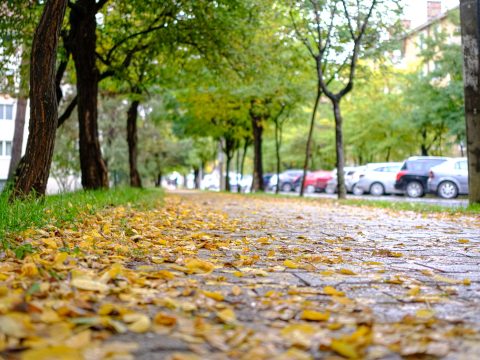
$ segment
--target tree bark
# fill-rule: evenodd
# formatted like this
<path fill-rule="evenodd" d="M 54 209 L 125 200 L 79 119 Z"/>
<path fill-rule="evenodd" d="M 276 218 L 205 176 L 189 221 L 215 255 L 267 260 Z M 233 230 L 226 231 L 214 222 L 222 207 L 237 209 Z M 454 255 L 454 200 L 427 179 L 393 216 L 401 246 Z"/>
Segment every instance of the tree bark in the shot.
<path fill-rule="evenodd" d="M 254 156 L 253 182 L 252 185 L 252 192 L 264 191 L 263 176 L 262 148 L 263 126 L 261 117 L 255 114 L 252 108 L 250 110 L 250 114 L 252 125 L 253 134 Z M 252 105 L 253 107 L 253 100 Z"/>
<path fill-rule="evenodd" d="M 308 163 L 311 157 L 311 145 L 312 139 L 315 120 L 316 114 L 318 107 L 319 102 L 321 95 L 321 86 L 319 83 L 317 86 L 317 92 L 314 105 L 313 111 L 311 116 L 310 125 L 309 131 L 307 139 L 306 148 L 305 159 L 303 169 L 303 176 L 300 187 L 300 192 L 299 196 L 303 198 L 304 192 L 305 183 L 308 167 Z"/>
<path fill-rule="evenodd" d="M 335 129 L 336 149 L 337 163 L 336 161 L 337 171 L 338 199 L 346 199 L 345 177 L 344 170 L 345 165 L 344 158 L 343 139 L 343 135 L 342 126 L 343 120 L 340 109 L 340 101 L 333 101 L 333 108 L 335 120 Z"/>
<path fill-rule="evenodd" d="M 45 194 L 53 154 L 58 117 L 57 102 L 55 84 L 56 59 L 59 36 L 68 0 L 48 0 L 45 5 L 39 24 L 36 29 L 33 41 L 31 54 L 30 83 L 30 113 L 29 134 L 25 155 L 17 168 L 11 199 L 24 197 L 33 192 L 37 196 Z"/>
<path fill-rule="evenodd" d="M 72 34 L 72 45 L 71 49 L 76 71 L 77 86 L 80 150 L 80 160 L 82 175 L 82 184 L 85 189 L 91 189 L 108 188 L 108 170 L 102 156 L 98 135 L 97 105 L 99 74 L 96 64 L 96 19 L 97 5 L 95 0 L 79 0 L 73 5 L 70 15 L 70 22 Z"/>
<path fill-rule="evenodd" d="M 14 129 L 14 135 L 12 145 L 11 159 L 9 167 L 8 177 L 9 181 L 13 180 L 14 175 L 21 158 L 22 154 L 23 141 L 25 125 L 26 110 L 28 101 L 29 100 L 21 95 L 17 99 L 15 120 Z"/>
<path fill-rule="evenodd" d="M 130 186 L 140 188 L 142 187 L 141 177 L 140 176 L 137 165 L 138 143 L 137 124 L 139 101 L 137 100 L 133 100 L 127 114 L 127 138 L 129 157 L 130 184 Z"/>
<path fill-rule="evenodd" d="M 163 173 L 160 171 L 159 171 L 156 178 L 155 183 L 155 187 L 161 187 L 161 185 L 163 178 Z"/>
<path fill-rule="evenodd" d="M 246 137 L 244 145 L 243 150 L 240 167 L 240 176 L 243 181 L 244 172 L 244 169 L 245 161 L 248 149 L 248 148 L 250 145 L 250 139 Z"/>
<path fill-rule="evenodd" d="M 460 0 L 460 7 L 461 27 L 464 62 L 464 78 L 465 110 L 468 166 L 469 176 L 469 204 L 480 203 L 480 58 L 480 0 Z"/>
<path fill-rule="evenodd" d="M 193 167 L 194 173 L 194 186 L 196 190 L 200 189 L 200 180 L 201 182 L 200 175 L 200 168 L 198 167 Z"/>

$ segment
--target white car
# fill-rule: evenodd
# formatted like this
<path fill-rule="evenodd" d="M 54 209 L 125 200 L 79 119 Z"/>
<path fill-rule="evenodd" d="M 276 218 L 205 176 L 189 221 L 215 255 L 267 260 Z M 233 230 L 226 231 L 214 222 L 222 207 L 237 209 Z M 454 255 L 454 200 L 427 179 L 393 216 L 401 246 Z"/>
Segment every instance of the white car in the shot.
<path fill-rule="evenodd" d="M 387 163 L 375 163 L 367 164 L 366 170 L 361 175 L 356 185 L 363 193 L 369 193 L 374 196 L 379 196 L 387 194 L 403 193 L 400 191 L 395 189 L 394 187 L 396 176 L 402 165 L 402 163 L 391 162 Z"/>

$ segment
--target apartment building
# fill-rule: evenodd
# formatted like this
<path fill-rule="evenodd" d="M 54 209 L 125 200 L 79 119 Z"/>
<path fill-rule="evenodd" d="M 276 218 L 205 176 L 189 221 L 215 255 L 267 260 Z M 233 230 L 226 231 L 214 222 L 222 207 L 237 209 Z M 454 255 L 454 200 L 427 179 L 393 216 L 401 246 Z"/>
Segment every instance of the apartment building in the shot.
<path fill-rule="evenodd" d="M 4 185 L 8 176 L 8 172 L 10 164 L 12 148 L 12 144 L 14 133 L 16 109 L 16 99 L 13 98 L 7 95 L 0 95 L 0 190 Z M 24 134 L 24 139 L 26 139 L 28 130 L 26 128 Z M 25 144 L 23 145 L 23 152 L 25 148 Z"/>
<path fill-rule="evenodd" d="M 458 25 L 452 19 L 458 12 L 458 5 L 443 10 L 441 1 L 426 1 L 426 21 L 413 28 L 411 26 L 412 20 L 408 19 L 403 21 L 406 32 L 402 39 L 401 60 L 401 67 L 408 68 L 414 66 L 419 63 L 420 54 L 425 45 L 425 40 L 434 36 L 434 32 L 443 32 L 450 34 L 449 41 L 459 44 L 461 42 Z M 425 72 L 429 72 L 435 65 L 434 63 L 426 64 Z"/>

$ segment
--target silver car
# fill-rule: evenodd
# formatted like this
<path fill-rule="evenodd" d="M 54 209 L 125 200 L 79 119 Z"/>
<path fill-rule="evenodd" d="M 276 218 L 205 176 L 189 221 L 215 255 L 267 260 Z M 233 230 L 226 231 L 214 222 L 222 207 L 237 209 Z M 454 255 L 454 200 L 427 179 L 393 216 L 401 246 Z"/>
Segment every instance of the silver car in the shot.
<path fill-rule="evenodd" d="M 355 186 L 356 182 L 355 174 L 364 169 L 364 166 L 360 167 L 344 167 L 344 173 L 345 187 L 347 192 L 352 192 L 356 195 L 361 195 L 363 192 L 358 192 Z M 332 178 L 327 182 L 327 186 L 325 192 L 329 194 L 333 194 L 338 191 L 337 176 L 337 171 L 335 168 L 332 173 Z"/>
<path fill-rule="evenodd" d="M 428 182 L 427 182 L 429 191 L 438 194 L 440 197 L 448 199 L 454 198 L 461 194 L 468 194 L 468 167 L 467 158 L 452 158 L 430 169 Z"/>
<path fill-rule="evenodd" d="M 400 193 L 394 187 L 397 172 L 401 169 L 402 163 L 387 162 L 389 163 L 371 163 L 367 165 L 367 170 L 361 175 L 356 185 L 359 189 L 366 193 L 369 193 L 374 196 L 380 196 L 386 194 Z"/>

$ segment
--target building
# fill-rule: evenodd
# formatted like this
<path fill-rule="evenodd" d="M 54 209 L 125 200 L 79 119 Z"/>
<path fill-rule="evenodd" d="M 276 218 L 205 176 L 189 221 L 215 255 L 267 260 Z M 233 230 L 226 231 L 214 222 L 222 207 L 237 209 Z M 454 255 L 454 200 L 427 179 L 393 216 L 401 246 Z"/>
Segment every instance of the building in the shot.
<path fill-rule="evenodd" d="M 7 95 L 0 95 L 0 190 L 3 188 L 8 178 L 8 174 L 11 158 L 12 145 L 15 125 L 16 107 L 16 99 L 13 98 Z M 82 188 L 78 176 L 70 175 L 64 178 L 56 178 L 50 177 L 47 186 L 47 193 L 52 194 L 67 191 L 74 191 Z M 29 106 L 27 104 L 26 115 L 26 121 L 23 138 L 22 155 L 25 151 L 28 135 Z"/>
<path fill-rule="evenodd" d="M 13 98 L 7 95 L 0 95 L 0 189 L 3 187 L 8 177 L 8 173 L 10 164 L 12 148 L 12 144 L 14 133 L 16 109 L 16 99 Z M 24 139 L 26 139 L 28 135 L 26 125 L 24 133 Z M 26 141 L 24 141 L 23 147 L 23 151 L 25 151 Z M 28 110 L 27 115 L 28 117 Z"/>
<path fill-rule="evenodd" d="M 459 33 L 459 25 L 452 21 L 452 17 L 458 12 L 458 5 L 448 9 L 447 11 L 442 11 L 442 5 L 441 1 L 427 1 L 426 7 L 427 9 L 427 21 L 411 29 L 412 20 L 408 19 L 403 21 L 406 33 L 402 38 L 401 61 L 401 66 L 407 68 L 418 65 L 421 51 L 424 49 L 425 39 L 431 38 L 435 32 L 444 32 L 449 34 L 449 41 L 460 44 L 461 40 Z M 429 72 L 434 63 L 426 64 L 425 72 Z"/>

